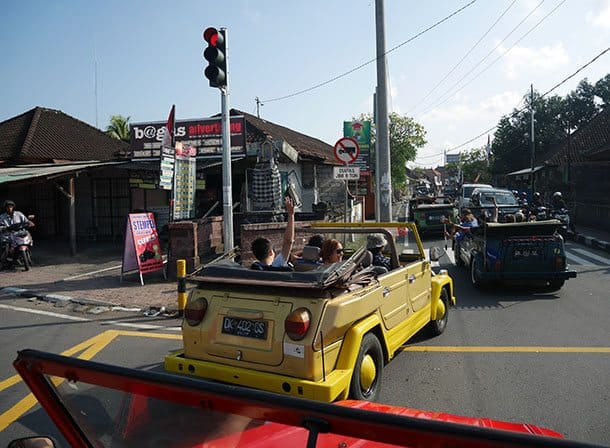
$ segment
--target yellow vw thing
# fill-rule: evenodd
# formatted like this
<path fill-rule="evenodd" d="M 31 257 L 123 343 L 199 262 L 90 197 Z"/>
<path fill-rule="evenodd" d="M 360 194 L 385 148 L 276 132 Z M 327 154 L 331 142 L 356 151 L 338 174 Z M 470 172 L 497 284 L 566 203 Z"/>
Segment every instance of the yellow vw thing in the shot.
<path fill-rule="evenodd" d="M 258 271 L 226 259 L 211 263 L 190 280 L 197 284 L 187 299 L 182 327 L 183 349 L 165 357 L 165 368 L 168 372 L 191 375 L 283 394 L 329 402 L 349 398 L 374 401 L 380 392 L 382 368 L 411 337 L 424 328 L 432 335 L 439 335 L 446 328 L 450 306 L 455 305 L 452 280 L 445 271 L 434 274 L 413 223 L 313 223 L 305 232 L 317 233 L 343 240 L 347 259 L 330 265 L 312 265 L 309 270 L 301 269 L 290 272 Z M 391 263 L 390 270 L 371 265 L 372 256 L 363 243 L 368 234 L 384 234 L 388 243 L 384 250 Z M 407 228 L 412 244 L 396 243 L 395 237 L 398 228 Z"/>

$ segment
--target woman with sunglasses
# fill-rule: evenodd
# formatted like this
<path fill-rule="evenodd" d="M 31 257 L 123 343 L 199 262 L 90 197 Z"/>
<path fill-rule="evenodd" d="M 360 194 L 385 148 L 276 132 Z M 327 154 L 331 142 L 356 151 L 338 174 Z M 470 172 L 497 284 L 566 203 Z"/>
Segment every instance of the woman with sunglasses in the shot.
<path fill-rule="evenodd" d="M 326 265 L 342 261 L 343 253 L 344 250 L 342 246 L 341 242 L 335 239 L 331 239 L 324 241 L 320 250 L 320 256 L 324 264 Z"/>

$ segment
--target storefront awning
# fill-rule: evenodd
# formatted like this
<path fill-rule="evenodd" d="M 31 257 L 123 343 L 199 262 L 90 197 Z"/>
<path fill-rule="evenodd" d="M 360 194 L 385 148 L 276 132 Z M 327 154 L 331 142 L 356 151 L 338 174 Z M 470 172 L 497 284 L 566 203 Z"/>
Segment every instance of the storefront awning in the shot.
<path fill-rule="evenodd" d="M 35 179 L 46 179 L 53 178 L 93 168 L 116 165 L 127 163 L 122 161 L 113 162 L 87 161 L 85 162 L 77 162 L 62 164 L 44 164 L 22 165 L 12 167 L 0 168 L 0 184 L 4 184 Z"/>

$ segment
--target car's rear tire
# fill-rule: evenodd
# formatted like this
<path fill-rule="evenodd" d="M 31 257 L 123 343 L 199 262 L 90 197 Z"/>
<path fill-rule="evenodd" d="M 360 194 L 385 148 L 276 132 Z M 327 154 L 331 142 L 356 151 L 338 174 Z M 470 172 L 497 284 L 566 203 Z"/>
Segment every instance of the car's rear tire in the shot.
<path fill-rule="evenodd" d="M 554 292 L 560 290 L 563 286 L 566 280 L 562 279 L 558 279 L 560 280 L 553 280 L 549 281 L 549 285 L 544 289 L 548 292 Z"/>
<path fill-rule="evenodd" d="M 383 351 L 380 343 L 377 337 L 372 333 L 367 333 L 363 338 L 360 347 L 357 359 L 352 374 L 349 393 L 351 399 L 371 401 L 377 400 L 381 386 L 382 371 L 384 362 Z"/>
<path fill-rule="evenodd" d="M 476 256 L 474 253 L 470 264 L 470 273 L 471 281 L 472 285 L 476 288 L 481 288 L 483 285 L 483 281 L 482 281 L 480 272 Z"/>
<path fill-rule="evenodd" d="M 446 327 L 448 321 L 449 307 L 450 303 L 449 298 L 449 294 L 448 289 L 445 287 L 441 289 L 440 296 L 440 300 L 444 306 L 444 312 L 443 316 L 432 321 L 428 325 L 428 332 L 430 336 L 437 336 L 443 333 Z"/>

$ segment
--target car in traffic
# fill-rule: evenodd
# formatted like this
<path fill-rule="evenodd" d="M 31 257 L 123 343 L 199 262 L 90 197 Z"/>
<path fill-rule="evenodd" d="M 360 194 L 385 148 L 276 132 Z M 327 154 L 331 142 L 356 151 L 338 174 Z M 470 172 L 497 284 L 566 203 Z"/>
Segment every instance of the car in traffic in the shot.
<path fill-rule="evenodd" d="M 474 190 L 478 188 L 493 188 L 491 184 L 475 183 L 465 183 L 460 187 L 458 196 L 457 201 L 457 205 L 460 210 L 463 208 L 468 207 L 471 195 Z"/>
<path fill-rule="evenodd" d="M 469 269 L 471 283 L 476 287 L 488 284 L 492 281 L 499 281 L 540 286 L 550 292 L 559 290 L 568 278 L 576 278 L 576 272 L 568 268 L 563 239 L 556 230 L 561 223 L 556 220 L 515 223 L 483 223 L 478 227 L 472 228 L 456 246 L 456 264 L 465 266 Z"/>
<path fill-rule="evenodd" d="M 472 191 L 468 206 L 478 219 L 484 220 L 493 214 L 495 205 L 497 205 L 498 211 L 498 215 L 497 220 L 500 222 L 504 221 L 504 217 L 509 214 L 514 214 L 520 211 L 521 208 L 518 203 L 517 200 L 510 190 L 495 188 L 479 187 Z"/>
<path fill-rule="evenodd" d="M 442 197 L 437 197 L 432 200 L 413 199 L 409 201 L 409 221 L 412 221 L 416 226 L 420 235 L 435 234 L 440 237 L 444 235 L 446 228 L 445 220 L 448 219 L 452 222 L 458 221 L 458 211 L 454 203 L 450 198 Z"/>
<path fill-rule="evenodd" d="M 165 369 L 169 372 L 200 377 L 283 394 L 329 402 L 351 398 L 375 401 L 379 394 L 383 366 L 392 359 L 399 348 L 414 335 L 426 327 L 430 335 L 442 334 L 447 324 L 449 308 L 455 304 L 453 282 L 445 270 L 434 274 L 413 223 L 325 223 L 319 222 L 304 230 L 315 233 L 325 232 L 347 242 L 348 259 L 335 264 L 318 266 L 309 271 L 281 272 L 258 271 L 226 259 L 207 266 L 189 280 L 197 285 L 187 299 L 182 327 L 183 349 L 165 357 Z M 386 254 L 390 258 L 391 269 L 371 265 L 372 254 L 359 242 L 374 233 L 384 235 L 387 241 Z M 409 248 L 396 244 L 398 229 L 406 229 L 413 236 Z"/>
<path fill-rule="evenodd" d="M 513 446 L 528 447 L 588 447 L 592 445 L 564 440 L 559 432 L 535 425 L 464 416 L 354 400 L 330 404 L 160 372 L 133 369 L 32 350 L 21 350 L 13 365 L 57 428 L 63 440 L 49 436 L 51 429 L 45 420 L 39 427 L 31 414 L 27 426 L 35 434 L 10 441 L 7 448 L 57 448 L 61 446 L 110 448 L 125 447 L 309 447 L 417 447 L 422 448 L 453 447 L 475 447 L 496 448 Z"/>

